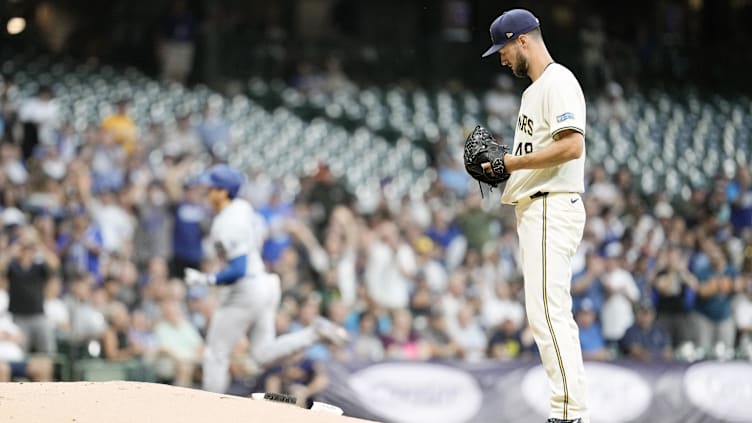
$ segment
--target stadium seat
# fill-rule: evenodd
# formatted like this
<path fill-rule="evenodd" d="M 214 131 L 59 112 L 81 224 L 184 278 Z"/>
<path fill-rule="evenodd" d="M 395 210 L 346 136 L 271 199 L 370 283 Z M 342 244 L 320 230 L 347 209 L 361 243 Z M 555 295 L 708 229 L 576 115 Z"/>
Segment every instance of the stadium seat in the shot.
<path fill-rule="evenodd" d="M 87 359 L 85 360 L 81 360 L 76 363 L 76 380 L 89 381 L 103 381 L 126 380 L 126 368 L 119 363 L 114 363 L 99 359 Z"/>

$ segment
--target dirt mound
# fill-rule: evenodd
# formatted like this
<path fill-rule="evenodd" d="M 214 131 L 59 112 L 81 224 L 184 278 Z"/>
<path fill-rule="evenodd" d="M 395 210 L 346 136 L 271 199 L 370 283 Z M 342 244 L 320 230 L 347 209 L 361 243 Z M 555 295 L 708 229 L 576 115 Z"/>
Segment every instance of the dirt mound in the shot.
<path fill-rule="evenodd" d="M 40 423 L 55 422 L 98 423 L 102 422 L 115 423 L 178 422 L 182 423 L 229 422 L 341 423 L 366 421 L 302 409 L 294 406 L 227 395 L 222 395 L 198 390 L 148 383 L 114 381 L 110 382 L 5 383 L 0 383 L 0 414 L 5 422 L 33 422 Z"/>

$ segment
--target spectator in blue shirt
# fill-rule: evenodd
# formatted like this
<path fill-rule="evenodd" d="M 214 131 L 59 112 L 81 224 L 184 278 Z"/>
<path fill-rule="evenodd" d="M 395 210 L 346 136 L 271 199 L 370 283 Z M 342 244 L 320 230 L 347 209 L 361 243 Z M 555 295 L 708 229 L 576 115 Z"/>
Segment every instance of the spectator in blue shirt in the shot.
<path fill-rule="evenodd" d="M 170 276 L 182 278 L 185 267 L 200 268 L 203 257 L 202 241 L 210 213 L 201 201 L 201 191 L 194 179 L 183 180 L 182 169 L 176 168 L 169 171 L 165 179 L 165 186 L 172 205 L 173 222 L 172 235 L 172 258 L 170 262 Z"/>
<path fill-rule="evenodd" d="M 652 303 L 648 300 L 644 300 L 636 306 L 636 322 L 626 332 L 620 343 L 622 349 L 629 357 L 637 360 L 649 362 L 664 361 L 672 361 L 672 355 L 671 338 L 666 330 L 656 324 L 655 315 L 655 310 Z"/>
<path fill-rule="evenodd" d="M 697 276 L 699 282 L 694 310 L 690 316 L 697 345 L 707 352 L 720 342 L 730 348 L 733 347 L 735 339 L 735 325 L 732 315 L 732 302 L 735 291 L 734 280 L 735 272 L 720 247 L 710 240 L 706 240 L 703 247 L 710 262 L 710 266 L 702 268 Z"/>
<path fill-rule="evenodd" d="M 600 310 L 605 300 L 605 292 L 600 279 L 605 270 L 603 259 L 594 252 L 587 253 L 585 268 L 580 272 L 573 275 L 572 280 L 571 292 L 573 299 L 573 307 L 575 310 L 579 308 L 581 302 L 587 299 L 591 302 L 592 306 L 596 313 L 600 313 Z"/>
<path fill-rule="evenodd" d="M 454 239 L 458 236 L 462 234 L 458 225 L 451 220 L 451 214 L 444 210 L 435 210 L 432 215 L 432 220 L 430 225 L 426 231 L 426 235 L 434 242 L 442 247 L 442 248 L 447 249 Z"/>
<path fill-rule="evenodd" d="M 603 336 L 600 325 L 597 321 L 597 315 L 592 301 L 587 298 L 580 302 L 579 307 L 575 312 L 575 319 L 579 327 L 580 343 L 584 360 L 605 361 L 610 359 L 610 355 L 606 346 L 606 342 Z"/>
<path fill-rule="evenodd" d="M 286 227 L 288 221 L 294 217 L 295 213 L 294 205 L 290 202 L 283 199 L 280 191 L 276 190 L 272 195 L 268 204 L 262 207 L 258 211 L 263 218 L 269 230 L 269 236 L 262 248 L 262 256 L 265 262 L 276 263 L 281 256 L 283 251 L 292 246 L 293 240 Z"/>
<path fill-rule="evenodd" d="M 221 115 L 221 97 L 211 97 L 204 108 L 202 121 L 197 126 L 197 131 L 205 148 L 212 156 L 223 158 L 226 156 L 231 138 L 230 133 L 230 125 Z"/>
<path fill-rule="evenodd" d="M 745 229 L 752 228 L 752 178 L 748 166 L 744 165 L 738 167 L 735 179 L 729 182 L 726 188 L 726 198 L 731 205 L 730 220 L 736 233 L 740 233 Z"/>
<path fill-rule="evenodd" d="M 62 259 L 63 272 L 68 276 L 81 273 L 91 273 L 99 283 L 103 277 L 100 268 L 100 256 L 104 248 L 102 231 L 92 222 L 84 207 L 73 211 L 72 225 L 70 231 L 61 233 L 57 239 L 57 250 Z"/>

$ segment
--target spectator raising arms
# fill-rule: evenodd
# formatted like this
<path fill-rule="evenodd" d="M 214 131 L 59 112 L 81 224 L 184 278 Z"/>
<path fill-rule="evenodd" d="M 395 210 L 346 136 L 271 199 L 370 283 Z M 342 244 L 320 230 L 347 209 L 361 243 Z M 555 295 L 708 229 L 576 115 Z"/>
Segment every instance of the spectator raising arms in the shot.
<path fill-rule="evenodd" d="M 694 310 L 691 315 L 691 319 L 694 331 L 694 338 L 698 346 L 707 352 L 721 344 L 727 348 L 733 348 L 735 340 L 735 325 L 732 316 L 731 305 L 735 290 L 734 281 L 735 271 L 729 264 L 723 251 L 713 244 L 705 242 L 705 252 L 709 257 L 709 264 L 699 270 L 699 285 L 697 289 L 697 297 Z"/>
<path fill-rule="evenodd" d="M 653 280 L 653 290 L 656 302 L 657 323 L 667 331 L 669 337 L 672 341 L 673 346 L 677 346 L 686 341 L 690 340 L 690 325 L 688 316 L 692 306 L 699 284 L 696 277 L 689 271 L 687 263 L 681 250 L 675 247 L 670 247 L 663 254 L 667 263 L 658 272 Z"/>

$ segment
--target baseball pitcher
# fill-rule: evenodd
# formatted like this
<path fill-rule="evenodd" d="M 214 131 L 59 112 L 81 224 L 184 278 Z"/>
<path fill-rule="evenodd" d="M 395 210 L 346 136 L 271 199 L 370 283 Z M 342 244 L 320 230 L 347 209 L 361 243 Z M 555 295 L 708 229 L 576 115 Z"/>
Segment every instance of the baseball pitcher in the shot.
<path fill-rule="evenodd" d="M 514 205 L 515 209 L 524 279 L 526 311 L 552 391 L 549 423 L 588 423 L 585 375 L 580 347 L 578 328 L 573 318 L 570 290 L 571 260 L 582 238 L 586 216 L 580 194 L 584 189 L 585 133 L 586 111 L 584 96 L 577 79 L 567 68 L 554 62 L 543 41 L 538 20 L 530 11 L 515 8 L 504 13 L 491 24 L 490 31 L 493 44 L 482 57 L 498 54 L 502 65 L 510 68 L 516 77 L 529 77 L 532 82 L 522 95 L 512 150 L 497 144 L 488 132 L 479 126 L 466 140 L 465 161 L 467 171 L 477 180 L 496 186 L 505 182 L 501 203 Z"/>
<path fill-rule="evenodd" d="M 210 168 L 202 177 L 202 183 L 209 188 L 208 200 L 216 215 L 211 226 L 210 237 L 216 256 L 226 266 L 216 274 L 210 274 L 189 268 L 185 270 L 185 280 L 188 285 L 216 285 L 220 287 L 220 306 L 212 316 L 207 335 L 203 367 L 203 389 L 224 394 L 229 384 L 229 368 L 231 351 L 240 338 L 248 333 L 251 357 L 259 366 L 265 366 L 298 352 L 320 341 L 341 345 L 347 340 L 344 329 L 323 318 L 317 320 L 313 326 L 296 332 L 276 337 L 275 318 L 281 297 L 280 281 L 277 275 L 266 272 L 260 253 L 261 242 L 260 229 L 253 206 L 245 200 L 236 197 L 244 179 L 243 174 L 228 165 L 220 164 Z"/>

